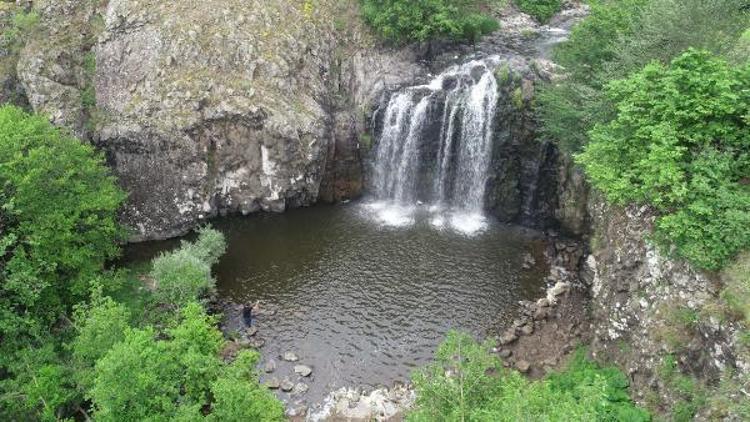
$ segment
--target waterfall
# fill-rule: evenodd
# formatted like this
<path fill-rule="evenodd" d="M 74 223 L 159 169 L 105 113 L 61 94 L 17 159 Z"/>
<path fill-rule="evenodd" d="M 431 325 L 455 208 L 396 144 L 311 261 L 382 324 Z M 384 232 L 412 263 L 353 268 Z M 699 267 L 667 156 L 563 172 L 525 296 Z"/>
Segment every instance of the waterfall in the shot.
<path fill-rule="evenodd" d="M 482 215 L 492 151 L 492 128 L 498 96 L 497 85 L 493 72 L 497 58 L 472 61 L 450 68 L 425 85 L 411 86 L 391 95 L 383 114 L 382 128 L 374 154 L 374 195 L 392 207 L 409 208 L 420 202 L 429 202 L 434 210 L 449 210 L 454 214 L 458 212 L 468 215 Z M 440 217 L 432 220 L 441 225 L 444 220 Z"/>

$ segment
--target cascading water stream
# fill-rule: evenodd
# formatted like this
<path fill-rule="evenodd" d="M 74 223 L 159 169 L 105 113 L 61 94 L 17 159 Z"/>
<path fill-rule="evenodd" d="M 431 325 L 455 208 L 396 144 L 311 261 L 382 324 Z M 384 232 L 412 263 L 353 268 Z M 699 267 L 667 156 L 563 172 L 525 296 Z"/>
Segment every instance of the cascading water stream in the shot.
<path fill-rule="evenodd" d="M 381 132 L 375 153 L 374 172 L 375 195 L 379 201 L 377 208 L 386 223 L 390 222 L 409 223 L 417 203 L 430 202 L 434 215 L 432 220 L 435 225 L 443 226 L 446 214 L 453 227 L 462 226 L 471 232 L 477 229 L 477 221 L 467 223 L 462 218 L 481 219 L 492 150 L 492 129 L 498 97 L 497 84 L 492 70 L 498 63 L 497 57 L 478 61 L 473 61 L 451 68 L 434 78 L 429 84 L 409 87 L 392 95 L 385 109 Z"/>

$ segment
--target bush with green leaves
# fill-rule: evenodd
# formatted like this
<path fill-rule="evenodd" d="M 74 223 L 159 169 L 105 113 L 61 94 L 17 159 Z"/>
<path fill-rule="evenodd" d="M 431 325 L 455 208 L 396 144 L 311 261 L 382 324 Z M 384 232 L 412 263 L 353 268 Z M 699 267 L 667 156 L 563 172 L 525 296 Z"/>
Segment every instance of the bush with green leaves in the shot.
<path fill-rule="evenodd" d="M 479 11 L 479 1 L 475 0 L 362 0 L 362 13 L 365 21 L 376 30 L 379 35 L 388 40 L 398 43 L 436 39 L 477 40 L 480 36 L 493 31 L 499 27 L 497 21 Z"/>
<path fill-rule="evenodd" d="M 111 298 L 102 295 L 100 288 L 95 288 L 91 299 L 88 303 L 77 305 L 74 314 L 74 326 L 77 334 L 70 346 L 77 387 L 83 395 L 92 387 L 95 374 L 94 365 L 100 359 L 116 344 L 123 341 L 126 330 L 130 328 L 130 311 L 123 305 L 116 302 Z"/>
<path fill-rule="evenodd" d="M 74 304 L 86 298 L 92 280 L 103 268 L 106 261 L 117 256 L 122 232 L 116 220 L 116 213 L 125 197 L 104 162 L 104 158 L 91 147 L 50 124 L 44 117 L 31 115 L 13 106 L 2 106 L 0 110 L 0 339 L 0 367 L 11 361 L 17 351 L 43 341 L 51 325 L 69 311 Z"/>
<path fill-rule="evenodd" d="M 178 250 L 162 254 L 154 260 L 151 275 L 156 284 L 154 294 L 155 299 L 160 302 L 178 307 L 197 299 L 214 288 L 214 281 L 211 272 L 211 267 L 216 263 L 226 250 L 226 243 L 223 234 L 209 227 L 198 229 L 198 238 L 194 243 L 183 242 Z"/>
<path fill-rule="evenodd" d="M 716 54 L 736 57 L 738 61 L 743 57 L 742 34 L 750 25 L 750 15 L 745 0 L 720 0 L 707 2 L 703 0 L 592 0 L 590 4 L 590 15 L 574 27 L 568 40 L 554 48 L 554 60 L 565 69 L 565 77 L 544 87 L 537 98 L 538 112 L 544 135 L 556 141 L 561 148 L 568 152 L 576 152 L 589 141 L 587 134 L 595 124 L 612 120 L 614 111 L 612 105 L 604 95 L 603 89 L 609 80 L 622 78 L 655 60 L 666 63 L 690 47 L 708 50 Z"/>
<path fill-rule="evenodd" d="M 514 0 L 517 7 L 523 12 L 532 16 L 540 22 L 544 23 L 548 22 L 551 18 L 561 10 L 562 6 L 562 0 Z"/>
<path fill-rule="evenodd" d="M 491 343 L 478 344 L 469 335 L 452 331 L 436 352 L 435 361 L 415 374 L 413 380 L 417 395 L 415 408 L 406 417 L 410 421 L 494 421 L 543 420 L 613 420 L 646 421 L 651 420 L 649 414 L 632 403 L 628 395 L 628 378 L 615 368 L 602 368 L 586 359 L 583 352 L 578 353 L 565 371 L 552 374 L 539 381 L 528 381 L 516 371 L 505 369 L 498 357 L 490 352 Z"/>
<path fill-rule="evenodd" d="M 656 222 L 655 238 L 668 247 L 673 246 L 676 254 L 704 268 L 719 269 L 739 251 L 750 246 L 750 186 L 747 179 L 750 170 L 750 66 L 733 68 L 724 60 L 703 51 L 689 50 L 667 66 L 655 62 L 627 78 L 611 82 L 607 87 L 606 96 L 616 107 L 617 115 L 611 122 L 596 125 L 590 133 L 590 142 L 576 160 L 584 166 L 592 183 L 603 192 L 609 201 L 620 204 L 634 202 L 653 205 L 661 213 Z"/>
<path fill-rule="evenodd" d="M 152 327 L 126 330 L 122 341 L 117 343 L 96 363 L 94 384 L 89 393 L 94 409 L 94 417 L 101 421 L 138 420 L 202 420 L 206 409 L 211 409 L 210 419 L 223 420 L 250 420 L 283 421 L 283 407 L 273 394 L 258 383 L 258 377 L 253 369 L 259 357 L 256 352 L 242 351 L 232 365 L 224 363 L 218 354 L 224 343 L 221 333 L 215 328 L 215 319 L 207 315 L 200 304 L 193 302 L 182 308 L 179 322 L 160 336 Z"/>
<path fill-rule="evenodd" d="M 552 139 L 566 152 L 577 152 L 588 140 L 587 133 L 596 122 L 606 121 L 612 114 L 611 105 L 607 103 L 601 90 L 611 77 L 611 64 L 616 60 L 623 41 L 633 36 L 634 24 L 640 17 L 642 7 L 650 0 L 621 0 L 613 1 L 605 0 L 591 2 L 589 16 L 572 29 L 569 40 L 557 46 L 553 52 L 555 62 L 565 69 L 565 78 L 543 87 L 538 96 L 538 112 L 543 134 Z"/>

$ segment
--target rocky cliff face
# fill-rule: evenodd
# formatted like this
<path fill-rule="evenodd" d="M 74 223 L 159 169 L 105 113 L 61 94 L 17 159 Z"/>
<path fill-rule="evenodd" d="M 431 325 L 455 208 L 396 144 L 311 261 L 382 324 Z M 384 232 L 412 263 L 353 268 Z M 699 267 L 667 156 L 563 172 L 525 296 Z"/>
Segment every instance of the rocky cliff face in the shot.
<path fill-rule="evenodd" d="M 503 29 L 472 48 L 464 45 L 422 45 L 396 50 L 378 46 L 357 18 L 356 2 L 273 0 L 256 1 L 222 0 L 166 2 L 154 0 L 115 0 L 95 2 L 41 0 L 20 6 L 38 15 L 38 21 L 18 56 L 8 61 L 17 71 L 8 73 L 6 94 L 26 98 L 31 108 L 101 147 L 129 197 L 121 219 L 132 231 L 132 241 L 165 238 L 183 233 L 202 220 L 220 214 L 271 211 L 354 197 L 362 192 L 366 175 L 362 163 L 371 143 L 369 116 L 387 92 L 425 78 L 428 74 L 473 54 L 505 54 L 508 63 L 499 106 L 489 203 L 498 219 L 538 226 L 555 226 L 562 217 L 555 215 L 560 165 L 554 145 L 536 141 L 531 107 L 535 81 L 548 76 L 536 38 L 548 42 L 558 36 L 514 11 L 502 16 Z M 565 27 L 580 16 L 577 12 L 562 15 L 558 26 Z"/>
<path fill-rule="evenodd" d="M 685 262 L 670 259 L 647 241 L 655 218 L 648 208 L 632 206 L 624 209 L 606 205 L 596 197 L 589 204 L 594 233 L 591 243 L 592 250 L 583 267 L 583 277 L 590 286 L 591 298 L 590 306 L 594 336 L 591 349 L 599 358 L 616 363 L 628 373 L 639 401 L 652 407 L 677 413 L 680 405 L 694 404 L 698 407 L 705 406 L 709 390 L 721 385 L 740 385 L 750 378 L 750 353 L 742 341 L 740 323 L 725 316 L 719 296 L 721 285 L 717 275 L 698 271 Z M 720 392 L 722 399 L 743 401 L 747 399 L 739 387 Z M 703 415 L 712 419 L 719 415 Z"/>
<path fill-rule="evenodd" d="M 72 128 L 78 135 L 93 140 L 105 153 L 125 189 L 131 194 L 122 220 L 134 230 L 133 240 L 169 237 L 182 233 L 204 218 L 230 212 L 281 211 L 288 207 L 309 205 L 319 199 L 334 200 L 359 195 L 362 177 L 359 163 L 359 139 L 368 105 L 384 87 L 407 80 L 420 70 L 409 53 L 377 49 L 364 30 L 343 21 L 353 6 L 331 0 L 322 2 L 217 0 L 166 2 L 151 0 L 114 0 L 107 2 L 35 1 L 33 8 L 40 16 L 39 27 L 20 55 L 17 72 L 34 110 L 50 115 L 53 122 Z"/>

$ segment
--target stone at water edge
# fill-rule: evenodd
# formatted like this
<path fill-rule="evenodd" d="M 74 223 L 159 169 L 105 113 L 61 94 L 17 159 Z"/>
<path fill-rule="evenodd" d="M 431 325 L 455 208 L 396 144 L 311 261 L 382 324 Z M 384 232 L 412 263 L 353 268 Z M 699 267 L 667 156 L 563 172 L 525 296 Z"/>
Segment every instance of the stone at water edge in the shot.
<path fill-rule="evenodd" d="M 312 372 L 312 368 L 308 366 L 304 365 L 295 365 L 294 368 L 294 372 L 302 376 L 302 377 L 306 377 L 310 376 Z"/>
<path fill-rule="evenodd" d="M 505 345 L 509 344 L 513 342 L 518 338 L 514 330 L 508 330 L 500 337 L 498 341 L 500 345 Z"/>
<path fill-rule="evenodd" d="M 527 323 L 527 324 L 521 327 L 521 332 L 522 334 L 527 336 L 533 334 L 534 330 L 534 326 L 533 323 Z"/>
<path fill-rule="evenodd" d="M 518 360 L 515 365 L 518 370 L 522 373 L 527 373 L 530 369 L 530 365 L 527 361 L 523 360 Z"/>
<path fill-rule="evenodd" d="M 257 326 L 251 326 L 246 329 L 246 334 L 251 337 L 257 334 L 258 330 Z"/>
<path fill-rule="evenodd" d="M 297 383 L 294 387 L 292 391 L 292 394 L 297 395 L 301 395 L 305 393 L 309 390 L 309 386 L 303 383 Z"/>
<path fill-rule="evenodd" d="M 308 411 L 308 407 L 302 404 L 292 407 L 288 408 L 286 412 L 286 416 L 289 417 L 302 417 L 307 415 Z"/>
<path fill-rule="evenodd" d="M 273 359 L 271 359 L 265 363 L 264 367 L 264 371 L 267 373 L 271 373 L 275 371 L 277 367 L 277 362 Z"/>
<path fill-rule="evenodd" d="M 283 359 L 286 361 L 291 362 L 295 362 L 299 360 L 299 357 L 293 352 L 285 352 L 283 356 Z"/>
<path fill-rule="evenodd" d="M 288 392 L 292 391 L 295 385 L 293 382 L 292 382 L 287 378 L 286 378 L 281 382 L 280 386 L 282 391 L 287 392 Z"/>
<path fill-rule="evenodd" d="M 270 389 L 278 389 L 281 387 L 281 383 L 278 378 L 274 377 L 265 382 L 266 387 Z"/>
<path fill-rule="evenodd" d="M 499 353 L 500 358 L 505 359 L 509 358 L 512 354 L 512 351 L 509 349 L 501 349 Z"/>

